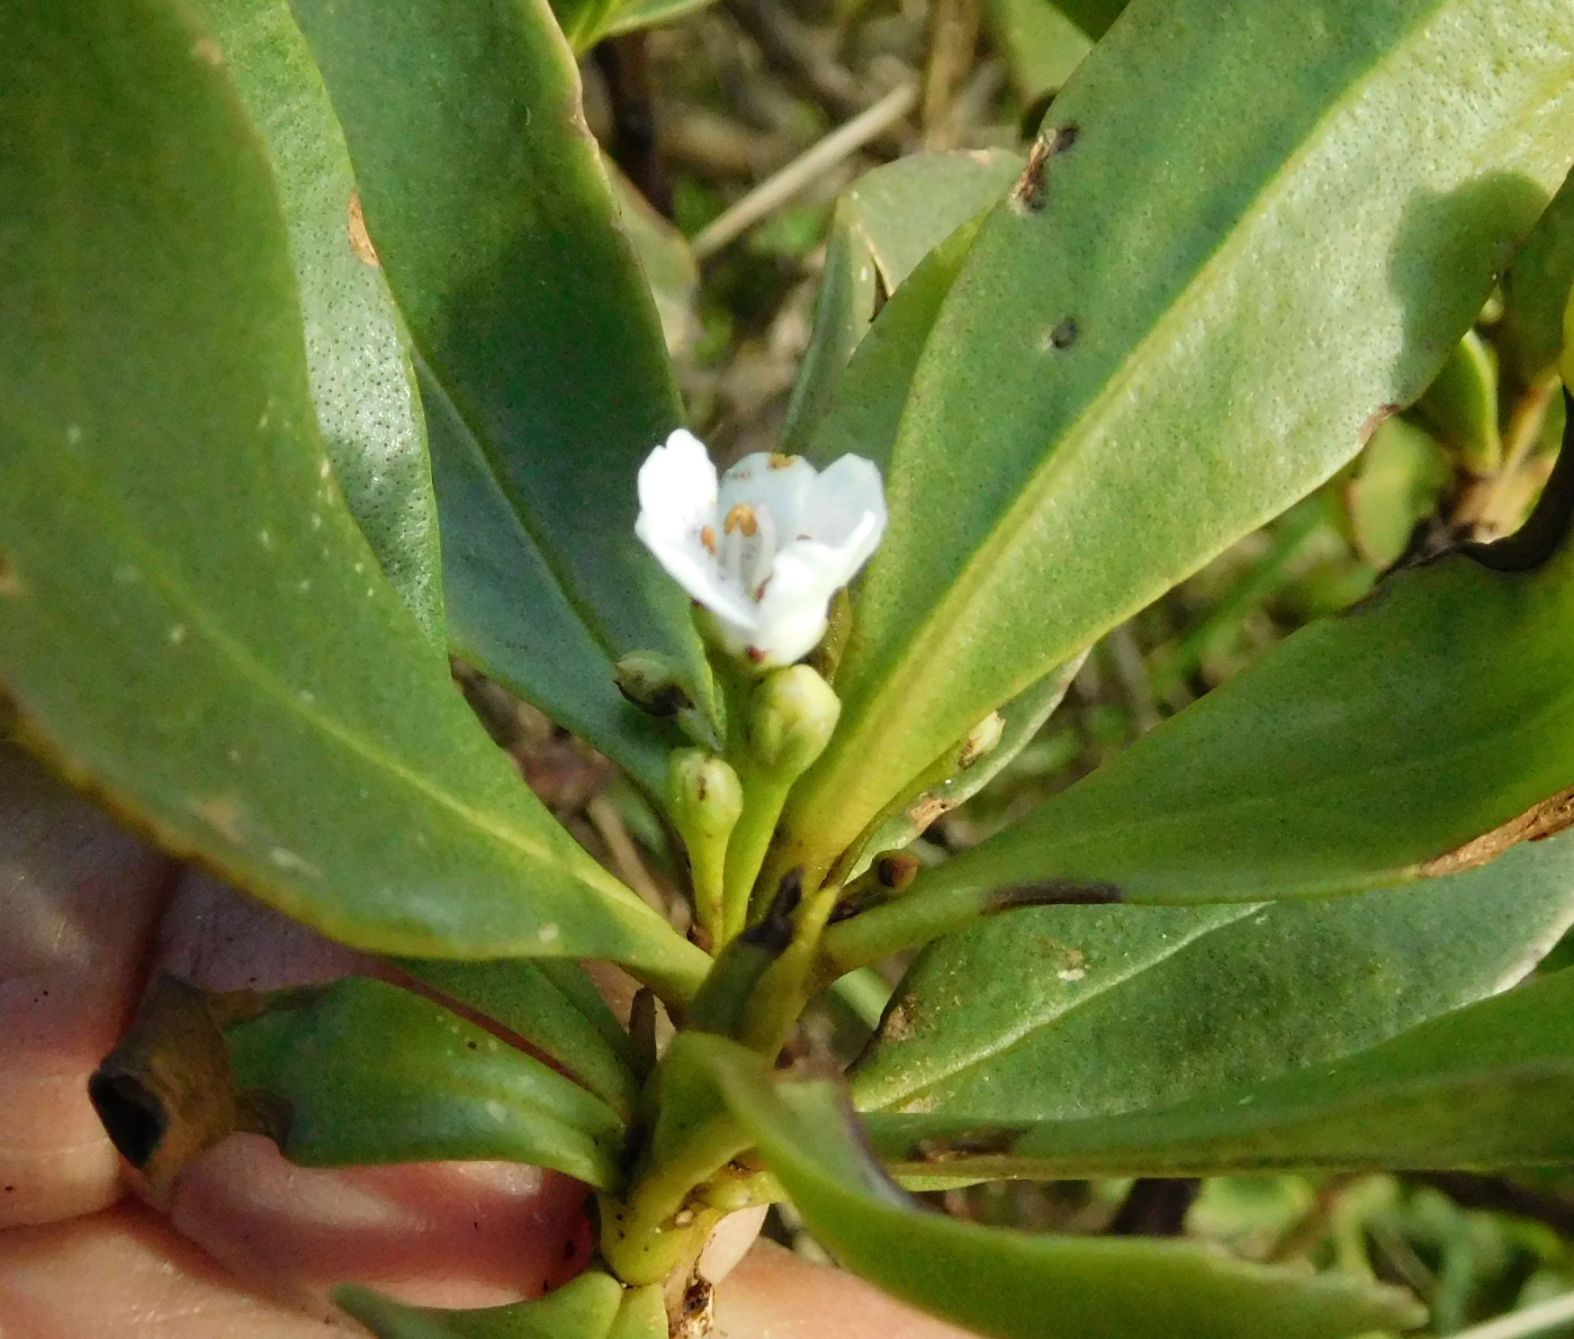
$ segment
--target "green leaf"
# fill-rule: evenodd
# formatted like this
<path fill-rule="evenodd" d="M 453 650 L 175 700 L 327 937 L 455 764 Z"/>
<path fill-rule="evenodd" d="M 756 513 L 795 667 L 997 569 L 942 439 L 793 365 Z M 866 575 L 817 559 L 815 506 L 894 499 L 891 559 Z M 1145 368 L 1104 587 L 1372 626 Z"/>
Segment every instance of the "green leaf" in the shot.
<path fill-rule="evenodd" d="M 316 68 L 283 0 L 196 0 L 192 10 L 223 53 L 224 67 L 269 150 L 288 226 L 304 321 L 308 372 L 319 424 L 338 481 L 355 516 L 389 578 L 434 640 L 442 640 L 442 599 L 437 520 L 421 405 L 398 316 L 365 233 L 347 151 Z"/>
<path fill-rule="evenodd" d="M 544 0 L 485 0 L 457 7 L 412 0 L 291 0 L 341 120 L 361 189 L 367 224 L 412 335 L 428 416 L 442 527 L 451 642 L 460 654 L 625 765 L 647 785 L 659 785 L 667 746 L 649 723 L 615 693 L 611 662 L 629 650 L 651 647 L 686 656 L 699 690 L 708 684 L 685 597 L 640 547 L 633 533 L 638 465 L 681 417 L 656 311 L 629 242 L 616 225 L 612 191 L 582 117 L 576 66 Z"/>
<path fill-rule="evenodd" d="M 687 238 L 647 200 L 610 159 L 605 164 L 617 201 L 620 221 L 635 250 L 654 299 L 667 348 L 673 354 L 691 344 L 698 327 L 696 304 L 700 279 L 697 261 Z"/>
<path fill-rule="evenodd" d="M 897 293 L 925 256 L 1002 195 L 1021 166 L 1020 156 L 1001 150 L 911 155 L 866 173 L 840 198 L 833 220 L 811 342 L 789 404 L 783 434 L 783 451 L 822 454 L 814 440 L 851 356 L 889 295 Z M 877 459 L 886 456 L 885 443 L 881 443 Z"/>
<path fill-rule="evenodd" d="M 1211 0 L 1136 0 L 1068 81 L 1019 188 L 986 219 L 923 354 L 891 457 L 889 529 L 862 585 L 837 686 L 845 704 L 839 735 L 790 803 L 784 822 L 799 837 L 780 862 L 821 872 L 893 796 L 983 716 L 1321 482 L 1354 454 L 1381 414 L 1418 396 L 1477 313 L 1496 275 L 1568 167 L 1574 88 L 1574 14 L 1556 0 L 1429 0 L 1377 7 L 1360 0 L 1237 7 L 1223 25 Z"/>
<path fill-rule="evenodd" d="M 1055 0 L 1056 6 L 1074 22 L 1095 42 L 1104 35 L 1127 6 L 1127 0 Z"/>
<path fill-rule="evenodd" d="M 666 1339 L 666 1319 L 657 1288 L 625 1291 L 617 1281 L 604 1272 L 587 1272 L 539 1300 L 481 1309 L 459 1310 L 408 1306 L 362 1286 L 346 1286 L 336 1290 L 335 1301 L 381 1339 Z"/>
<path fill-rule="evenodd" d="M 1413 1325 L 1420 1317 L 1406 1295 L 1359 1281 L 1249 1265 L 1191 1243 L 1043 1236 L 963 1222 L 925 1211 L 892 1184 L 868 1154 L 837 1088 L 829 1081 L 796 1082 L 772 1076 L 757 1057 L 716 1039 L 688 1037 L 705 1055 L 731 1109 L 757 1141 L 758 1150 L 814 1234 L 847 1267 L 918 1306 L 982 1334 L 1021 1339 L 1121 1339 L 1157 1332 L 1171 1339 L 1327 1339 Z"/>
<path fill-rule="evenodd" d="M 1437 429 L 1444 443 L 1456 452 L 1465 468 L 1473 474 L 1485 476 L 1498 468 L 1503 457 L 1498 422 L 1498 374 L 1496 352 L 1475 330 L 1467 331 L 1417 405 L 1420 412 Z"/>
<path fill-rule="evenodd" d="M 906 801 L 898 810 L 876 827 L 865 847 L 865 863 L 880 852 L 905 846 L 924 831 L 941 815 L 961 805 L 996 777 L 1031 741 L 1063 699 L 1086 657 L 1080 654 L 1064 665 L 1056 668 L 1000 709 L 1001 731 L 999 741 L 987 755 Z"/>
<path fill-rule="evenodd" d="M 1330 895 L 1398 884 L 1486 861 L 1514 842 L 1556 830 L 1574 818 L 1566 793 L 1574 784 L 1574 691 L 1566 668 L 1574 650 L 1574 552 L 1573 546 L 1535 569 L 1495 571 L 1494 549 L 1464 552 L 1395 575 L 1360 606 L 1297 631 L 1257 665 L 1149 733 L 1119 757 L 1002 832 L 923 875 L 904 905 L 912 910 L 969 891 L 1030 884 L 1098 890 L 1100 897 L 1147 903 L 1208 902 Z"/>
<path fill-rule="evenodd" d="M 1500 338 L 1510 366 L 1525 385 L 1532 385 L 1555 372 L 1564 342 L 1563 318 L 1574 283 L 1574 183 L 1566 179 L 1503 279 L 1504 309 Z"/>
<path fill-rule="evenodd" d="M 604 36 L 616 36 L 648 27 L 669 23 L 711 4 L 715 0 L 624 0 L 616 5 L 603 31 Z"/>
<path fill-rule="evenodd" d="M 1417 887 L 1379 891 L 1332 901 L 1186 909 L 1048 908 L 1013 912 L 936 943 L 917 960 L 898 989 L 879 1035 L 854 1069 L 853 1093 L 860 1106 L 998 1121 L 1100 1117 L 1177 1102 L 1202 1092 L 1246 1084 L 1367 1049 L 1426 1020 L 1504 989 L 1524 975 L 1574 921 L 1574 836 L 1518 847 L 1491 865 Z"/>
<path fill-rule="evenodd" d="M 259 1016 L 226 1028 L 235 1085 L 247 1096 L 282 1105 L 282 1117 L 271 1131 L 285 1155 L 300 1165 L 326 1167 L 446 1160 L 503 1159 L 554 1168 L 600 1188 L 615 1184 L 623 1125 L 605 1103 L 541 1062 L 426 999 L 375 979 L 349 978 L 324 986 L 272 993 Z"/>
<path fill-rule="evenodd" d="M 1436 514 L 1444 492 L 1452 480 L 1452 472 L 1435 438 L 1422 427 L 1396 416 L 1379 427 L 1340 493 L 1348 514 L 1350 538 L 1362 558 L 1377 571 L 1387 570 L 1407 552 L 1417 523 Z"/>
<path fill-rule="evenodd" d="M 1264 1083 L 1213 1091 L 1176 1106 L 992 1131 L 932 1117 L 884 1116 L 871 1120 L 871 1138 L 882 1155 L 917 1172 L 1042 1179 L 1133 1174 L 1171 1176 L 1263 1171 L 1269 1168 L 1502 1170 L 1574 1162 L 1574 973 L 1563 972 L 1424 1024 L 1374 1048 L 1332 1063 L 1303 1068 Z"/>
<path fill-rule="evenodd" d="M 576 963 L 557 961 L 456 962 L 431 959 L 401 959 L 396 965 L 424 984 L 502 1025 L 568 1070 L 626 1120 L 631 1118 L 639 1087 L 632 1068 L 633 1052 L 631 1039 Z"/>
<path fill-rule="evenodd" d="M 597 866 L 527 790 L 454 691 L 446 665 L 383 576 L 334 483 L 313 415 L 287 236 L 265 156 L 203 38 L 155 0 L 24 1 L 0 15 L 0 603 L 0 674 L 33 745 L 178 852 L 196 854 L 243 887 L 336 939 L 375 951 L 438 956 L 602 956 L 623 962 L 675 994 L 691 990 L 708 962 L 630 891 Z"/>
<path fill-rule="evenodd" d="M 990 0 L 987 12 L 996 47 L 1003 51 L 1016 93 L 1023 103 L 1030 104 L 1059 89 L 1091 48 L 1091 40 L 1085 31 L 1050 0 Z"/>
<path fill-rule="evenodd" d="M 885 471 L 915 369 L 945 299 L 962 268 L 982 220 L 982 212 L 939 241 L 882 306 L 865 332 L 861 325 L 853 330 L 851 352 L 822 379 L 822 363 L 833 343 L 819 343 L 819 335 L 811 346 L 796 393 L 812 390 L 821 399 L 804 453 L 823 466 L 848 453 L 863 455 Z M 831 298 L 829 274 L 816 321 L 824 316 Z M 832 257 L 839 236 L 832 239 Z"/>

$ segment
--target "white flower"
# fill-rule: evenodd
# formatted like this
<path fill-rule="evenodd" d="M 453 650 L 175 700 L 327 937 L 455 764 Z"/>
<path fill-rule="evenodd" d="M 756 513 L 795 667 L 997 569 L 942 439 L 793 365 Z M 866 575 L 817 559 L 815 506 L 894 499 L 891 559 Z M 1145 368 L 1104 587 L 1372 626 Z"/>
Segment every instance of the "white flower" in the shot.
<path fill-rule="evenodd" d="M 742 459 L 720 479 L 703 443 L 681 428 L 653 451 L 639 471 L 637 535 L 690 596 L 710 612 L 715 635 L 725 649 L 762 667 L 790 664 L 810 652 L 825 633 L 829 600 L 856 574 L 878 546 L 887 520 L 879 470 L 858 456 L 844 456 L 822 472 L 800 457 L 756 453 Z"/>

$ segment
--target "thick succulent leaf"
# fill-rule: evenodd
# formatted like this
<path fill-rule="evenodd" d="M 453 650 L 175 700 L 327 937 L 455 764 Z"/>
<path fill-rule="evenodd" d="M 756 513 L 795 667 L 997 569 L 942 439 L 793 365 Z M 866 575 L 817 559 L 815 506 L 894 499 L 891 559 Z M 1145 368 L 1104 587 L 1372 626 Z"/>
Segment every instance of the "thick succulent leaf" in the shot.
<path fill-rule="evenodd" d="M 869 1153 L 837 1087 L 828 1080 L 797 1082 L 773 1076 L 757 1057 L 714 1039 L 688 1039 L 702 1045 L 725 1098 L 815 1236 L 847 1267 L 912 1303 L 982 1334 L 1017 1339 L 1128 1339 L 1137 1334 L 1162 1333 L 1169 1339 L 1327 1339 L 1411 1326 L 1420 1318 L 1408 1296 L 1361 1281 L 1250 1265 L 1190 1243 L 1043 1236 L 960 1221 L 926 1211 L 891 1183 Z"/>
<path fill-rule="evenodd" d="M 860 454 L 886 470 L 913 375 L 943 303 L 962 268 L 982 221 L 983 209 L 971 219 L 965 220 L 919 261 L 866 327 L 854 321 L 847 351 L 840 352 L 832 375 L 822 379 L 818 367 L 840 344 L 816 337 L 805 362 L 804 375 L 794 394 L 809 391 L 824 397 L 803 452 L 824 467 L 844 454 Z M 833 233 L 817 322 L 823 322 L 833 301 L 831 268 L 839 242 L 849 243 L 850 234 Z"/>
<path fill-rule="evenodd" d="M 1127 0 L 1053 0 L 1054 6 L 1067 16 L 1093 40 L 1101 38 L 1127 6 Z"/>
<path fill-rule="evenodd" d="M 606 24 L 617 7 L 617 0 L 552 0 L 551 6 L 556 20 L 576 55 L 581 55 L 589 50 L 603 33 Z"/>
<path fill-rule="evenodd" d="M 1016 93 L 1024 103 L 1031 103 L 1057 91 L 1092 47 L 1088 33 L 1050 0 L 990 0 L 986 11 L 996 46 L 1004 55 Z"/>
<path fill-rule="evenodd" d="M 226 1028 L 235 1085 L 245 1095 L 283 1103 L 284 1116 L 271 1132 L 289 1159 L 306 1166 L 344 1166 L 416 1161 L 504 1159 L 555 1168 L 601 1188 L 615 1183 L 623 1125 L 605 1103 L 543 1063 L 429 1001 L 380 980 L 349 978 L 325 987 L 275 993 L 258 1017 Z"/>
<path fill-rule="evenodd" d="M 268 148 L 288 226 L 304 322 L 308 372 L 319 423 L 338 483 L 386 573 L 434 640 L 442 641 L 442 600 L 437 519 L 422 410 L 399 319 L 361 220 L 359 199 L 343 138 L 309 51 L 292 20 L 286 0 L 194 0 L 193 11 L 221 52 L 225 69 Z"/>
<path fill-rule="evenodd" d="M 1496 351 L 1476 330 L 1465 333 L 1417 405 L 1420 412 L 1437 431 L 1442 441 L 1456 453 L 1464 467 L 1473 474 L 1487 475 L 1501 465 L 1502 447 L 1498 422 L 1499 389 Z"/>
<path fill-rule="evenodd" d="M 1368 1051 L 1250 1086 L 1214 1091 L 1174 1106 L 1097 1118 L 992 1130 L 927 1116 L 880 1116 L 870 1120 L 872 1141 L 884 1157 L 914 1173 L 1046 1179 L 1130 1174 L 1176 1176 L 1259 1171 L 1271 1168 L 1500 1170 L 1574 1162 L 1574 973 L 1564 972 L 1432 1021 Z"/>
<path fill-rule="evenodd" d="M 1510 364 L 1523 384 L 1530 385 L 1555 372 L 1564 341 L 1564 313 L 1574 286 L 1574 182 L 1566 179 L 1505 276 L 1503 283 L 1504 307 L 1500 338 Z"/>
<path fill-rule="evenodd" d="M 624 1126 L 605 1103 L 550 1067 L 428 999 L 379 980 L 347 978 L 322 986 L 272 992 L 213 994 L 164 976 L 149 990 L 127 1035 L 92 1075 L 88 1091 L 116 1148 L 159 1189 L 167 1187 L 189 1159 L 237 1131 L 265 1134 L 293 1161 L 305 1166 L 334 1167 L 420 1161 L 505 1159 L 554 1168 L 602 1187 L 615 1183 Z"/>
<path fill-rule="evenodd" d="M 684 596 L 640 547 L 633 532 L 636 468 L 679 419 L 680 410 L 654 305 L 628 240 L 616 226 L 612 191 L 582 117 L 577 68 L 545 0 L 497 0 L 446 8 L 419 0 L 291 0 L 340 118 L 359 182 L 366 223 L 412 335 L 427 408 L 442 527 L 451 642 L 460 653 L 651 782 L 660 779 L 661 750 L 646 722 L 617 696 L 610 662 L 632 648 L 656 648 L 687 656 L 699 682 L 703 665 Z"/>
<path fill-rule="evenodd" d="M 588 1272 L 539 1300 L 468 1311 L 409 1306 L 363 1287 L 342 1287 L 334 1294 L 337 1303 L 381 1339 L 666 1339 L 666 1319 L 657 1288 L 626 1291 L 615 1279 L 603 1272 Z"/>
<path fill-rule="evenodd" d="M 1335 894 L 1398 884 L 1490 859 L 1513 842 L 1556 830 L 1574 818 L 1574 687 L 1567 668 L 1574 651 L 1574 549 L 1566 549 L 1536 568 L 1497 571 L 1492 550 L 1461 552 L 1395 575 L 1362 605 L 1299 630 L 1251 669 L 1149 733 L 1116 759 L 994 837 L 922 877 L 912 896 L 936 902 L 960 890 L 1031 884 L 1098 887 L 1125 901 L 1162 903 L 1249 900 Z M 1574 453 L 1562 474 L 1574 474 Z"/>
<path fill-rule="evenodd" d="M 662 215 L 610 160 L 605 163 L 617 203 L 620 222 L 628 234 L 654 299 L 668 351 L 673 354 L 690 345 L 699 328 L 696 306 L 700 279 L 698 264 L 687 237 L 670 221 Z"/>
<path fill-rule="evenodd" d="M 715 0 L 622 0 L 614 6 L 604 28 L 603 35 L 614 36 L 675 21 L 688 14 L 711 4 Z"/>
<path fill-rule="evenodd" d="M 562 1066 L 627 1119 L 631 1117 L 639 1086 L 633 1070 L 633 1042 L 578 964 L 562 961 L 522 961 L 464 962 L 429 959 L 401 959 L 397 966 L 424 984 L 501 1025 Z"/>
<path fill-rule="evenodd" d="M 1429 0 L 1396 6 L 1337 0 L 1292 5 L 1136 0 L 1068 81 L 1018 187 L 987 217 L 922 356 L 892 455 L 890 529 L 863 582 L 837 684 L 845 705 L 837 738 L 791 802 L 785 823 L 799 838 L 781 862 L 821 870 L 901 788 L 985 714 L 1325 479 L 1354 454 L 1381 414 L 1418 396 L 1475 316 L 1494 279 L 1568 167 L 1574 114 L 1574 14 L 1556 0 Z"/>
<path fill-rule="evenodd" d="M 896 294 L 927 254 L 1001 196 L 1020 169 L 1020 156 L 1001 150 L 910 155 L 865 174 L 841 197 L 833 220 L 811 342 L 789 404 L 783 435 L 784 451 L 807 453 L 831 404 L 846 365 L 888 296 Z"/>
<path fill-rule="evenodd" d="M 875 829 L 865 848 L 865 855 L 860 868 L 880 852 L 907 845 L 944 814 L 965 802 L 996 777 L 1031 741 L 1063 699 L 1086 656 L 1078 655 L 1065 665 L 1057 667 L 1000 709 L 1001 730 L 998 742 L 988 754 L 907 800 Z"/>
<path fill-rule="evenodd" d="M 1429 1019 L 1503 989 L 1523 976 L 1574 921 L 1574 836 L 1519 847 L 1491 865 L 1424 885 L 1320 902 L 1187 909 L 1049 908 L 1013 912 L 936 943 L 920 957 L 896 993 L 879 1034 L 854 1070 L 853 1093 L 859 1105 L 985 1121 L 1094 1118 L 1181 1101 L 1198 1093 L 1246 1084 L 1364 1050 Z"/>
<path fill-rule="evenodd" d="M 0 592 L 0 674 L 32 744 L 177 851 L 199 856 L 249 891 L 340 940 L 375 950 L 434 955 L 610 956 L 682 993 L 702 974 L 707 959 L 583 852 L 522 784 L 452 688 L 447 666 L 384 577 L 334 482 L 313 415 L 287 235 L 265 155 L 217 64 L 216 48 L 153 0 L 89 0 L 68 6 L 28 0 L 0 16 Z"/>
<path fill-rule="evenodd" d="M 1362 559 L 1375 571 L 1386 571 L 1407 552 L 1418 523 L 1437 514 L 1439 502 L 1453 482 L 1453 469 L 1436 439 L 1423 428 L 1404 417 L 1394 417 L 1381 426 L 1340 490 L 1348 536 Z"/>

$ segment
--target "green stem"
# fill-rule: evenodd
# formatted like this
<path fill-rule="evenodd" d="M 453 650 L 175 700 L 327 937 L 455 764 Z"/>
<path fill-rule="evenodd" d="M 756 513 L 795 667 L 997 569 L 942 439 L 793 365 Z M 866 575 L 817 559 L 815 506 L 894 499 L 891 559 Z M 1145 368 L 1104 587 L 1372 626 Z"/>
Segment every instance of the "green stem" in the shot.
<path fill-rule="evenodd" d="M 689 850 L 696 919 L 714 948 L 719 949 L 727 937 L 725 906 L 725 847 L 723 843 L 705 841 L 691 844 Z"/>
<path fill-rule="evenodd" d="M 872 1029 L 878 1026 L 893 991 L 889 982 L 871 967 L 864 967 L 840 977 L 831 988 L 836 998 L 859 1022 Z"/>
<path fill-rule="evenodd" d="M 727 847 L 724 879 L 725 939 L 730 940 L 743 930 L 751 918 L 751 897 L 792 784 L 756 771 L 745 771 L 741 769 L 744 794 L 743 810 Z"/>

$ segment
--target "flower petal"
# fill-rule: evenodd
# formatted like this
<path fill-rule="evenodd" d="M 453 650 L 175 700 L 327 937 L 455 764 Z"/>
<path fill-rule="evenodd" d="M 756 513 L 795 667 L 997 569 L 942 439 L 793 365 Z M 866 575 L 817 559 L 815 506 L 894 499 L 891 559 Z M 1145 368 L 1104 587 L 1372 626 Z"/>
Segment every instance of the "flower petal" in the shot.
<path fill-rule="evenodd" d="M 838 576 L 842 566 L 835 551 L 813 541 L 796 541 L 779 552 L 759 605 L 758 629 L 753 646 L 766 655 L 766 665 L 790 664 L 810 652 L 825 633 L 830 599 L 843 582 Z"/>
<path fill-rule="evenodd" d="M 651 541 L 646 532 L 676 537 L 694 531 L 713 518 L 717 502 L 718 486 L 717 472 L 703 443 L 687 430 L 678 429 L 652 451 L 640 468 L 638 478 L 641 536 L 649 546 Z"/>
<path fill-rule="evenodd" d="M 751 453 L 734 464 L 722 478 L 717 508 L 724 518 L 735 504 L 743 503 L 770 512 L 778 542 L 788 542 L 805 528 L 806 510 L 817 481 L 817 472 L 811 463 L 802 457 Z"/>
<path fill-rule="evenodd" d="M 757 618 L 755 603 L 721 570 L 712 554 L 701 543 L 693 526 L 681 533 L 672 533 L 662 519 L 655 519 L 652 512 L 642 510 L 635 527 L 636 534 L 656 558 L 663 568 L 692 598 L 731 621 L 753 627 Z"/>
<path fill-rule="evenodd" d="M 803 527 L 815 540 L 840 548 L 856 533 L 864 535 L 861 543 L 865 548 L 854 569 L 871 555 L 880 542 L 887 520 L 887 511 L 879 468 L 866 459 L 853 454 L 839 458 L 817 476 L 806 502 L 807 526 Z M 871 541 L 865 522 L 870 516 L 875 521 Z"/>

